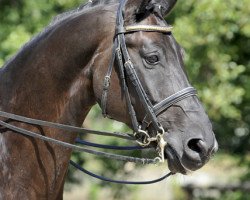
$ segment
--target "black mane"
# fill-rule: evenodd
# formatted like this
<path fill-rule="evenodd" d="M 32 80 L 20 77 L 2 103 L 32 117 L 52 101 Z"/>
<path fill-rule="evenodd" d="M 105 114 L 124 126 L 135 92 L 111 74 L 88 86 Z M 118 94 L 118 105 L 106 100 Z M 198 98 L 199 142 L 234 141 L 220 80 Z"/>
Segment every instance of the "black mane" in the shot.
<path fill-rule="evenodd" d="M 68 18 L 77 14 L 83 13 L 90 8 L 93 8 L 100 5 L 106 5 L 119 2 L 117 1 L 119 0 L 94 0 L 90 1 L 83 1 L 86 2 L 82 4 L 76 8 L 69 11 L 67 11 L 56 16 L 55 16 L 49 24 L 49 25 L 44 28 L 43 30 L 32 38 L 21 47 L 18 53 L 6 62 L 5 63 L 2 67 L 1 69 L 2 69 L 7 65 L 8 65 L 10 61 L 15 59 L 15 58 L 20 52 L 24 52 L 23 50 L 31 45 L 35 45 L 39 40 L 43 38 L 44 35 L 48 33 L 59 23 L 63 21 Z M 28 50 L 33 49 L 31 48 L 27 48 Z"/>
<path fill-rule="evenodd" d="M 56 24 L 73 15 L 76 14 L 83 12 L 87 9 L 90 8 L 92 8 L 99 5 L 105 5 L 118 2 L 116 1 L 118 0 L 90 0 L 87 2 L 82 4 L 78 7 L 72 10 L 68 11 L 67 11 L 56 16 L 54 18 L 51 22 L 49 26 L 52 26 Z"/>

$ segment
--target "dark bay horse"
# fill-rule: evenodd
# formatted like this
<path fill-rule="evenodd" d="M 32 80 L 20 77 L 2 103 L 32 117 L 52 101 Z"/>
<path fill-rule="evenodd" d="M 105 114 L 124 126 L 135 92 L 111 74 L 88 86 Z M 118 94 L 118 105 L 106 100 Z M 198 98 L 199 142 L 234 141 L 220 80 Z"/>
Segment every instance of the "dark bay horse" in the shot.
<path fill-rule="evenodd" d="M 99 0 L 94 0 L 69 13 L 60 16 L 40 34 L 25 45 L 18 54 L 6 63 L 0 70 L 0 110 L 27 117 L 76 126 L 80 126 L 93 105 L 97 103 L 103 105 L 103 85 L 110 63 L 115 34 L 121 36 L 127 31 L 121 27 L 116 27 L 116 14 L 119 5 L 119 1 Z M 146 106 L 140 101 L 140 95 L 147 97 L 147 104 L 160 105 L 167 103 L 163 99 L 190 87 L 184 68 L 181 48 L 175 40 L 170 31 L 165 32 L 169 26 L 163 19 L 175 6 L 176 0 L 128 0 L 123 10 L 124 26 L 136 25 L 137 29 L 125 34 L 125 44 L 138 77 L 125 78 L 130 96 L 131 104 L 136 114 L 138 123 L 140 128 L 150 114 L 150 109 L 145 111 Z M 0 199 L 62 199 L 64 183 L 71 153 L 70 149 L 19 134 L 0 126 Z M 169 106 L 165 109 L 158 108 L 157 119 L 154 119 L 154 111 L 146 128 L 145 133 L 151 136 L 158 132 L 155 127 L 160 126 L 164 130 L 163 137 L 167 144 L 164 148 L 164 154 L 168 161 L 169 168 L 172 172 L 185 174 L 190 171 L 196 170 L 203 166 L 217 149 L 217 143 L 209 120 L 196 96 L 190 95 Z M 123 90 L 121 74 L 116 59 L 110 81 L 107 97 L 105 101 L 105 111 L 109 117 L 127 124 L 133 128 L 131 117 Z M 1 121 L 53 138 L 73 144 L 76 138 L 76 134 L 70 134 L 66 131 L 43 127 L 1 117 Z M 134 87 L 134 80 L 140 80 L 142 90 Z M 130 62 L 126 62 L 125 67 L 127 68 Z M 127 61 L 123 57 L 120 62 Z M 145 29 L 154 29 L 154 31 L 149 31 Z M 150 122 L 156 120 L 157 124 Z M 130 75 L 126 70 L 125 75 Z"/>

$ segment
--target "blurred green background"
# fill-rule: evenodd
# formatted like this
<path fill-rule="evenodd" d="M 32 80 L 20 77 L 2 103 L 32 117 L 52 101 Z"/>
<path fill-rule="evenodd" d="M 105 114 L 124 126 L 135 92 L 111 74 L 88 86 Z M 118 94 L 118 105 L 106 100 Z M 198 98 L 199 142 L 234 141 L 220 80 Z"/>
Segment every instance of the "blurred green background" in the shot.
<path fill-rule="evenodd" d="M 223 1 L 219 0 L 179 0 L 176 7 L 166 20 L 174 26 L 174 34 L 177 40 L 186 50 L 185 61 L 191 83 L 198 89 L 199 95 L 212 121 L 220 148 L 219 152 L 205 168 L 186 177 L 179 175 L 161 183 L 151 186 L 128 186 L 113 184 L 109 184 L 95 180 L 80 174 L 70 167 L 65 195 L 65 199 L 132 199 L 136 200 L 157 198 L 158 199 L 240 199 L 250 199 L 249 183 L 250 179 L 250 135 L 249 131 L 250 121 L 250 24 L 250 4 L 249 0 L 236 1 L 232 0 Z M 28 41 L 36 34 L 42 31 L 56 15 L 79 6 L 85 1 L 76 0 L 0 0 L 0 67 Z M 111 161 L 74 153 L 73 159 L 100 173 L 113 178 L 152 178 L 162 174 L 166 166 L 135 167 L 134 165 Z M 83 124 L 87 127 L 109 130 L 128 130 L 125 126 L 120 123 L 101 118 L 99 106 L 95 106 Z M 124 144 L 118 140 L 88 137 L 88 139 L 110 144 Z M 213 184 L 216 188 L 210 188 Z"/>

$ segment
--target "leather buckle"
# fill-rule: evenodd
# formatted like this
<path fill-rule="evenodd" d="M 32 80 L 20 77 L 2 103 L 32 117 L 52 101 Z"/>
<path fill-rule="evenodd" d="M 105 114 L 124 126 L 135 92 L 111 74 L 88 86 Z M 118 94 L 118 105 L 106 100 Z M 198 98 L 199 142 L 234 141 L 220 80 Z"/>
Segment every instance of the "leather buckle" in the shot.
<path fill-rule="evenodd" d="M 104 80 L 103 89 L 104 90 L 108 90 L 110 85 L 110 76 L 105 76 Z"/>

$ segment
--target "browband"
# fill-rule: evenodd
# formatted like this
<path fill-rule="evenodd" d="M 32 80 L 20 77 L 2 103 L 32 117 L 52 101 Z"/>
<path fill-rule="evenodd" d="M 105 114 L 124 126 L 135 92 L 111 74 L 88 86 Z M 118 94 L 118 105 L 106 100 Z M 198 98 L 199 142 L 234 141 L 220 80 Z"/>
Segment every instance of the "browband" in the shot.
<path fill-rule="evenodd" d="M 146 32 L 158 32 L 167 33 L 171 33 L 173 28 L 172 26 L 167 26 L 151 25 L 128 25 L 130 26 L 122 27 L 124 26 L 120 27 L 118 26 L 116 29 L 116 35 L 121 34 L 123 34 L 128 33 L 141 31 Z"/>
<path fill-rule="evenodd" d="M 171 33 L 173 28 L 172 26 L 167 26 L 151 25 L 130 25 L 125 27 L 126 33 L 128 32 L 143 31 L 148 32 L 152 32 L 150 31 L 156 32 Z"/>

